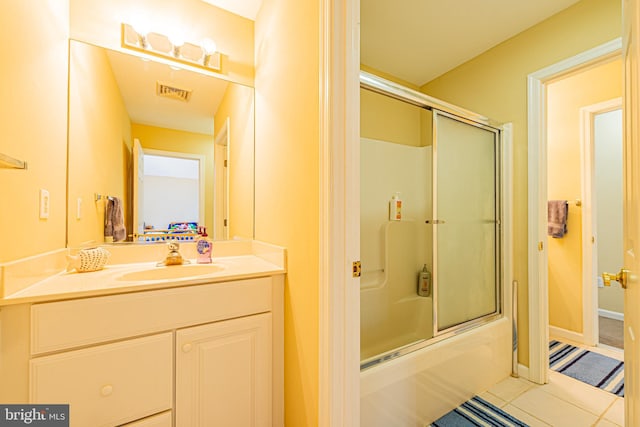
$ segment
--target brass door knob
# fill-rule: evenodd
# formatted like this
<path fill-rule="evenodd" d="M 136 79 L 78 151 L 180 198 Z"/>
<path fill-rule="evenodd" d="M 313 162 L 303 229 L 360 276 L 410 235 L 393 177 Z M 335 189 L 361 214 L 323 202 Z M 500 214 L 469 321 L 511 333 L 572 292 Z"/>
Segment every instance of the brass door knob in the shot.
<path fill-rule="evenodd" d="M 623 268 L 619 273 L 615 274 L 606 273 L 606 272 L 602 273 L 602 276 L 605 286 L 610 286 L 612 281 L 616 281 L 620 283 L 623 289 L 627 289 L 627 285 L 628 275 L 629 271 Z"/>

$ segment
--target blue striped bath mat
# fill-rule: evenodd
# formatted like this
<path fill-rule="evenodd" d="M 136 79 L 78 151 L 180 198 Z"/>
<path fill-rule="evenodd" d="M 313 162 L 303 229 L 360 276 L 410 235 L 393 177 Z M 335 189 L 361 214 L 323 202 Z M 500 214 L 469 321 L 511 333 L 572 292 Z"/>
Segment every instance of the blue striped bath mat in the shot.
<path fill-rule="evenodd" d="M 473 398 L 432 423 L 429 427 L 529 427 L 524 423 L 478 396 L 474 396 Z"/>
<path fill-rule="evenodd" d="M 549 343 L 550 358 L 549 363 L 551 369 L 558 372 L 583 382 L 602 389 L 621 397 L 624 397 L 624 363 L 616 359 L 593 352 L 568 344 L 554 340 Z"/>

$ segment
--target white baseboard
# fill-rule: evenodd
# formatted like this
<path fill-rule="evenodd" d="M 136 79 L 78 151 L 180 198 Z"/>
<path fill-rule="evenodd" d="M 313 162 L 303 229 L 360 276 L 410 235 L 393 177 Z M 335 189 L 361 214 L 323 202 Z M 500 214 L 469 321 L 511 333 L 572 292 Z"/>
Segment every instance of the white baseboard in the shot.
<path fill-rule="evenodd" d="M 621 313 L 607 310 L 598 308 L 598 315 L 607 318 L 617 320 L 624 321 L 624 313 Z"/>
<path fill-rule="evenodd" d="M 554 338 L 565 339 L 576 343 L 585 344 L 585 338 L 583 333 L 579 333 L 561 328 L 549 325 L 549 336 Z"/>
<path fill-rule="evenodd" d="M 518 364 L 518 375 L 519 377 L 524 379 L 529 380 L 529 367 L 521 364 Z"/>

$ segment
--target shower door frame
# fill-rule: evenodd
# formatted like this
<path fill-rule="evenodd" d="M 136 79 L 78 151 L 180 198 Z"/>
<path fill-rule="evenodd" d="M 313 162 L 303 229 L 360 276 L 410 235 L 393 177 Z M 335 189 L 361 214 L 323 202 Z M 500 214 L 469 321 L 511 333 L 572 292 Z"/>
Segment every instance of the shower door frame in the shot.
<path fill-rule="evenodd" d="M 513 324 L 511 301 L 511 287 L 503 284 L 513 282 L 513 257 L 512 253 L 513 243 L 512 196 L 513 192 L 512 183 L 512 124 L 495 122 L 487 117 L 459 107 L 364 71 L 360 71 L 360 87 L 419 107 L 428 109 L 441 114 L 445 114 L 457 120 L 465 121 L 469 124 L 492 129 L 497 132 L 496 151 L 496 173 L 497 211 L 500 228 L 496 241 L 499 253 L 497 271 L 498 281 L 496 289 L 496 312 L 450 327 L 435 334 L 437 327 L 435 316 L 433 328 L 434 336 L 428 339 L 390 350 L 360 362 L 361 372 L 380 363 L 415 351 L 450 337 L 463 333 L 470 329 L 486 324 L 504 316 L 510 318 Z M 436 301 L 434 297 L 434 314 Z"/>
<path fill-rule="evenodd" d="M 435 340 L 447 337 L 468 329 L 491 321 L 502 316 L 503 306 L 501 299 L 502 291 L 504 287 L 502 273 L 502 216 L 502 193 L 501 189 L 502 177 L 502 163 L 501 159 L 502 143 L 502 129 L 453 114 L 432 107 L 433 117 L 433 145 L 432 196 L 433 203 L 432 207 L 433 217 L 439 221 L 432 221 L 433 233 L 432 243 L 433 247 L 432 271 L 434 284 L 438 283 L 438 229 L 442 220 L 438 208 L 438 170 L 439 160 L 437 152 L 438 148 L 438 132 L 437 117 L 441 116 L 471 126 L 494 133 L 494 188 L 495 200 L 494 207 L 496 215 L 496 226 L 494 230 L 495 255 L 494 266 L 496 278 L 495 297 L 496 311 L 440 329 L 438 325 L 438 286 L 433 286 L 433 325 L 433 337 L 427 341 Z"/>

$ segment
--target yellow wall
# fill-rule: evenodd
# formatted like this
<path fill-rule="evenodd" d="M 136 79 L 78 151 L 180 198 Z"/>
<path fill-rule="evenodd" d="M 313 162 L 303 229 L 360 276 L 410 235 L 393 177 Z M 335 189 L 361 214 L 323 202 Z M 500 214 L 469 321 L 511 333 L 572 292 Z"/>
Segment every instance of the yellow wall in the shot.
<path fill-rule="evenodd" d="M 122 98 L 105 51 L 92 45 L 70 41 L 69 132 L 68 195 L 68 243 L 70 247 L 76 247 L 86 242 L 95 242 L 102 243 L 104 239 L 104 220 L 105 200 L 94 202 L 94 194 L 107 195 L 123 199 L 125 212 L 129 212 L 129 168 L 131 156 L 131 124 Z M 81 218 L 77 219 L 77 201 L 82 198 Z M 125 226 L 128 234 L 132 231 L 130 220 Z"/>
<path fill-rule="evenodd" d="M 318 425 L 318 370 L 319 226 L 319 43 L 320 8 L 317 1 L 281 0 L 265 0 L 256 21 L 256 225 L 256 238 L 286 247 L 288 267 L 285 288 L 285 425 L 312 427 Z"/>
<path fill-rule="evenodd" d="M 575 200 L 581 198 L 581 137 L 580 108 L 622 96 L 622 60 L 616 60 L 552 83 L 547 86 L 548 190 L 548 200 L 569 200 L 569 214 L 567 224 L 568 233 L 562 238 L 548 237 L 549 296 L 549 324 L 560 328 L 579 333 L 583 332 L 582 315 L 582 229 L 583 207 L 576 207 Z"/>
<path fill-rule="evenodd" d="M 214 118 L 216 138 L 225 122 L 229 118 L 229 188 L 229 237 L 253 238 L 254 230 L 254 176 L 253 172 L 254 156 L 254 92 L 251 87 L 230 84 L 227 89 Z"/>
<path fill-rule="evenodd" d="M 421 90 L 428 94 L 492 118 L 500 122 L 512 122 L 514 131 L 513 161 L 514 171 L 514 276 L 519 282 L 519 361 L 525 365 L 529 364 L 528 355 L 529 327 L 528 323 L 527 218 L 527 80 L 528 74 L 611 40 L 621 35 L 621 2 L 609 0 L 582 0 L 582 1 L 518 35 L 423 86 Z"/>
<path fill-rule="evenodd" d="M 360 89 L 360 123 L 361 137 L 414 146 L 420 146 L 431 145 L 431 123 L 432 117 L 431 112 L 413 105 L 364 89 Z"/>
<path fill-rule="evenodd" d="M 150 31 L 156 31 L 168 36 L 174 33 L 182 35 L 185 41 L 196 43 L 207 37 L 215 41 L 219 52 L 223 54 L 223 68 L 221 73 L 236 81 L 252 85 L 254 74 L 254 23 L 250 20 L 210 5 L 200 0 L 108 0 L 70 0 L 71 38 L 117 50 L 121 49 L 121 22 L 134 24 L 141 21 L 146 21 Z"/>
<path fill-rule="evenodd" d="M 66 177 L 68 45 L 68 1 L 64 0 L 43 2 L 39 0 L 0 1 L 0 14 L 4 17 L 0 26 L 0 53 L 3 59 L 0 83 L 0 127 L 2 134 L 0 141 L 0 152 L 28 163 L 28 170 L 0 169 L 0 242 L 0 262 L 9 261 L 65 247 L 66 237 Z M 50 193 L 50 215 L 48 219 L 39 219 L 39 189 L 47 189 Z"/>
<path fill-rule="evenodd" d="M 146 149 L 151 149 L 201 155 L 205 155 L 205 225 L 209 231 L 213 229 L 213 202 L 214 174 L 213 167 L 214 161 L 213 157 L 214 151 L 213 137 L 211 135 L 201 134 L 133 123 L 131 132 L 133 138 L 139 139 L 141 146 Z"/>

